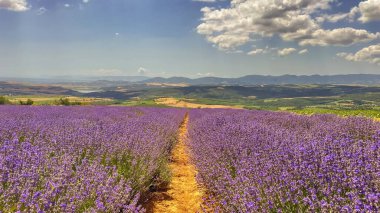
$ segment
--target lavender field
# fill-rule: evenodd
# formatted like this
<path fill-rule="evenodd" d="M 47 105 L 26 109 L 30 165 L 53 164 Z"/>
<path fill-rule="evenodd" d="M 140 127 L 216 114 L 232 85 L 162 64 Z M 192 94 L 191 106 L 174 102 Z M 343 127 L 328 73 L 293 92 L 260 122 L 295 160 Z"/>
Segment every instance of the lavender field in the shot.
<path fill-rule="evenodd" d="M 140 199 L 151 187 L 167 180 L 169 174 L 166 165 L 170 151 L 176 140 L 178 127 L 183 119 L 184 111 L 172 109 L 102 107 L 25 107 L 5 106 L 0 108 L 0 212 L 140 212 L 141 208 L 138 203 Z"/>
<path fill-rule="evenodd" d="M 198 179 L 208 190 L 207 204 L 219 212 L 380 212 L 380 125 L 368 119 L 360 118 L 341 118 L 331 115 L 316 115 L 308 117 L 284 113 L 257 111 L 215 110 L 194 110 L 190 112 L 189 141 L 195 163 L 199 172 Z"/>
<path fill-rule="evenodd" d="M 188 130 L 186 144 L 190 158 L 198 173 L 197 182 L 206 190 L 203 207 L 212 212 L 380 212 L 380 124 L 369 119 L 356 117 L 342 118 L 332 115 L 322 115 L 304 116 L 287 113 L 259 111 L 216 109 L 194 109 L 189 111 Z M 2 106 L 0 112 L 0 212 L 145 212 L 143 205 L 157 188 L 170 182 L 172 173 L 168 167 L 174 146 L 178 143 L 179 128 L 183 122 L 187 111 L 182 109 L 168 109 L 133 107 L 32 107 Z"/>

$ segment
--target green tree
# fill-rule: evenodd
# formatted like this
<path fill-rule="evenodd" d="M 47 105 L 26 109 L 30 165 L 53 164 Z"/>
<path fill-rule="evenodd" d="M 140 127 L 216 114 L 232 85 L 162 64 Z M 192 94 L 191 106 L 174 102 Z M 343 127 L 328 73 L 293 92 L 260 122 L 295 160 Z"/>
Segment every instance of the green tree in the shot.
<path fill-rule="evenodd" d="M 20 103 L 20 105 L 33 105 L 34 103 L 34 101 L 30 99 L 26 99 L 28 100 L 25 102 L 21 100 L 19 101 Z"/>
<path fill-rule="evenodd" d="M 6 97 L 2 96 L 0 96 L 0 105 L 4 105 L 9 103 L 9 101 Z"/>
<path fill-rule="evenodd" d="M 70 102 L 68 98 L 60 98 L 59 101 L 59 105 L 70 106 Z"/>
<path fill-rule="evenodd" d="M 27 99 L 26 104 L 27 105 L 33 105 L 34 103 L 35 102 L 31 99 Z"/>

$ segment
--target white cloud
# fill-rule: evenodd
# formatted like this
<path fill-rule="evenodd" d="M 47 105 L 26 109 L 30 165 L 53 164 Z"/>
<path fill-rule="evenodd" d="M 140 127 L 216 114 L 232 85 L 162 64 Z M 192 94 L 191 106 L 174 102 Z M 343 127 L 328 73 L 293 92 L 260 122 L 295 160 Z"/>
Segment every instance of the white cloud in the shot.
<path fill-rule="evenodd" d="M 361 15 L 361 17 L 359 17 L 359 20 L 364 23 L 374 21 L 380 21 L 380 0 L 369 0 L 361 2 L 360 3 L 358 7 Z"/>
<path fill-rule="evenodd" d="M 0 9 L 4 9 L 12 11 L 20 12 L 25 11 L 29 9 L 28 4 L 26 0 L 0 0 Z"/>
<path fill-rule="evenodd" d="M 251 47 L 255 48 L 255 49 L 254 49 L 247 53 L 247 55 L 255 56 L 256 55 L 264 54 L 273 53 L 273 52 L 278 50 L 278 48 L 276 47 L 271 47 L 267 46 L 264 48 L 256 48 L 256 46 L 257 45 L 254 45 Z"/>
<path fill-rule="evenodd" d="M 231 54 L 240 54 L 245 52 L 241 50 L 240 50 L 227 50 L 226 53 Z"/>
<path fill-rule="evenodd" d="M 214 73 L 197 73 L 196 75 L 199 77 L 207 77 L 214 76 Z"/>
<path fill-rule="evenodd" d="M 308 49 L 305 49 L 301 50 L 297 53 L 301 55 L 306 54 L 309 52 Z"/>
<path fill-rule="evenodd" d="M 286 56 L 294 53 L 298 50 L 294 48 L 285 48 L 283 49 L 278 50 L 278 52 L 277 52 L 279 56 Z"/>
<path fill-rule="evenodd" d="M 354 21 L 357 17 L 360 22 L 365 23 L 373 21 L 380 21 L 380 0 L 364 0 L 366 1 L 361 1 L 358 6 L 353 7 L 348 13 L 333 14 L 327 15 L 326 14 L 319 17 L 316 19 L 320 22 L 328 21 L 329 22 L 334 22 L 332 23 L 342 20 L 347 19 L 350 21 Z"/>
<path fill-rule="evenodd" d="M 91 1 L 89 0 L 82 0 L 83 3 L 87 3 Z"/>
<path fill-rule="evenodd" d="M 47 11 L 48 10 L 44 7 L 42 7 L 38 9 L 36 13 L 38 15 L 42 15 L 46 13 Z"/>
<path fill-rule="evenodd" d="M 302 45 L 317 45 L 321 46 L 336 45 L 351 45 L 360 42 L 366 42 L 378 38 L 378 34 L 371 33 L 365 30 L 350 28 L 340 28 L 327 30 L 322 28 L 320 24 L 325 18 L 322 17 L 314 18 L 324 11 L 330 8 L 330 4 L 336 0 L 268 0 L 264 1 L 258 0 L 232 0 L 230 7 L 221 9 L 206 7 L 202 8 L 203 15 L 202 22 L 197 28 L 197 32 L 206 37 L 206 39 L 220 49 L 225 50 L 235 49 L 240 46 L 253 42 L 257 38 L 278 36 L 286 41 L 295 41 Z M 338 14 L 334 17 L 328 17 L 332 20 L 337 21 L 349 15 Z"/>
<path fill-rule="evenodd" d="M 252 55 L 252 56 L 266 53 L 266 50 L 264 49 L 255 49 L 251 51 L 246 54 L 251 55 Z"/>
<path fill-rule="evenodd" d="M 254 49 L 246 54 L 248 55 L 255 56 L 255 55 L 264 54 L 270 53 L 278 49 L 279 48 L 271 48 L 268 46 L 264 47 L 266 48 L 260 48 Z M 256 47 L 255 45 L 252 47 Z"/>
<path fill-rule="evenodd" d="M 148 74 L 148 70 L 146 68 L 142 67 L 140 67 L 137 72 L 138 72 L 138 74 L 143 76 L 147 74 Z"/>
<path fill-rule="evenodd" d="M 345 52 L 341 52 L 336 54 L 338 57 L 345 58 L 350 54 Z"/>
<path fill-rule="evenodd" d="M 69 4 L 64 4 L 64 7 L 68 8 L 72 5 Z"/>
<path fill-rule="evenodd" d="M 321 16 L 316 18 L 316 19 L 319 23 L 326 22 L 330 22 L 335 23 L 339 21 L 347 19 L 350 15 L 350 13 L 340 13 L 338 14 L 324 14 Z"/>
<path fill-rule="evenodd" d="M 330 30 L 319 29 L 309 34 L 309 38 L 305 38 L 299 41 L 300 46 L 301 45 L 324 46 L 328 46 L 332 45 L 339 46 L 348 46 L 356 43 L 372 41 L 380 37 L 380 33 L 371 33 L 367 31 L 362 29 L 346 28 L 340 28 L 336 29 Z"/>
<path fill-rule="evenodd" d="M 380 65 L 380 44 L 376 44 L 378 45 L 372 45 L 368 47 L 364 48 L 353 54 L 351 53 L 338 53 L 337 56 L 341 57 L 349 61 L 358 62 L 368 62 L 368 63 Z"/>

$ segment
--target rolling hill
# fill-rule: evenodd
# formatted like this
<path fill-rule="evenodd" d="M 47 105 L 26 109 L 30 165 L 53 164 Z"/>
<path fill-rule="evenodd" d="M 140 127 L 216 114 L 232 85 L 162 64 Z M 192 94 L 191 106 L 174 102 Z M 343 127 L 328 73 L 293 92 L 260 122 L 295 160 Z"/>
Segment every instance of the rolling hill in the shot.
<path fill-rule="evenodd" d="M 191 85 L 242 85 L 246 86 L 253 85 L 273 85 L 296 84 L 350 84 L 373 85 L 380 84 L 380 75 L 370 74 L 352 74 L 348 75 L 299 75 L 301 76 L 293 75 L 274 76 L 254 75 L 250 75 L 242 77 L 236 78 L 205 77 L 201 78 L 194 79 L 182 77 L 176 77 L 166 78 L 158 77 L 140 81 L 140 83 L 167 83 L 176 84 L 183 83 Z"/>

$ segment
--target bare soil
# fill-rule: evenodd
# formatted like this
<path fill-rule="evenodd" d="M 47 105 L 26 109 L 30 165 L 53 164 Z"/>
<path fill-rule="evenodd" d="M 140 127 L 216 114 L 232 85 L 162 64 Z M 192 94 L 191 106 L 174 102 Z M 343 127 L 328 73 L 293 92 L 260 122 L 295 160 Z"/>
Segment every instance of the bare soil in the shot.
<path fill-rule="evenodd" d="M 204 194 L 204 190 L 196 183 L 196 176 L 197 172 L 194 166 L 190 161 L 190 160 L 186 143 L 188 116 L 186 116 L 179 132 L 179 141 L 172 153 L 171 160 L 169 167 L 172 172 L 172 178 L 170 183 L 167 188 L 158 191 L 153 194 L 153 198 L 149 204 L 145 207 L 148 213 L 152 212 L 157 213 L 192 213 L 201 211 L 202 198 Z"/>

